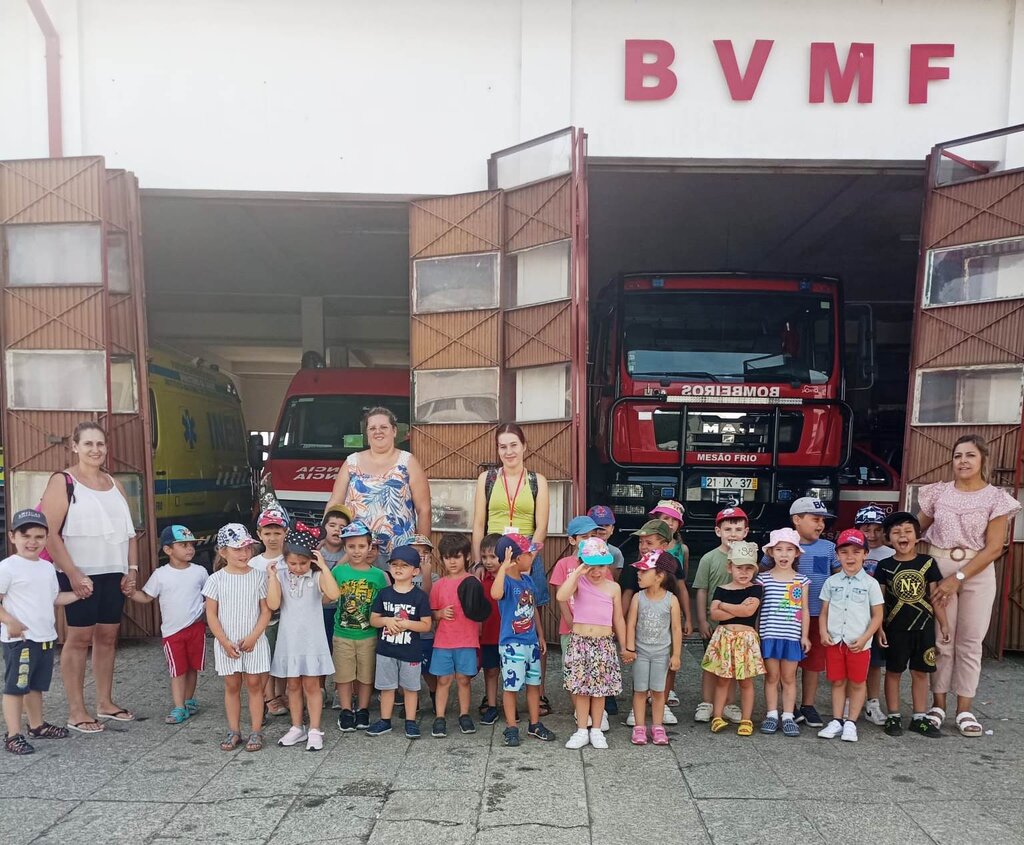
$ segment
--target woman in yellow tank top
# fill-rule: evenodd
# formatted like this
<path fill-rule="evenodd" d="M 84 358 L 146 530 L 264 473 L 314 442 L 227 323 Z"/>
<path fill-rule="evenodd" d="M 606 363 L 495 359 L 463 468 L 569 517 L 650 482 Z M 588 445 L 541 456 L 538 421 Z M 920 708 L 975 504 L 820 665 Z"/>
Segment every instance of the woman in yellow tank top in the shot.
<path fill-rule="evenodd" d="M 480 562 L 481 542 L 486 534 L 503 534 L 512 531 L 531 538 L 535 543 L 542 544 L 546 541 L 549 518 L 549 501 L 548 482 L 542 474 L 529 472 L 525 466 L 526 438 L 521 428 L 515 422 L 499 425 L 496 434 L 496 447 L 502 465 L 492 476 L 492 485 L 488 496 L 488 471 L 480 474 L 475 495 L 472 546 L 474 561 Z M 530 575 L 536 586 L 535 605 L 539 607 L 549 604 L 550 598 L 546 569 L 540 552 L 534 559 Z M 544 694 L 542 678 L 542 716 L 551 710 Z M 542 657 L 542 667 L 546 667 L 546 651 Z"/>

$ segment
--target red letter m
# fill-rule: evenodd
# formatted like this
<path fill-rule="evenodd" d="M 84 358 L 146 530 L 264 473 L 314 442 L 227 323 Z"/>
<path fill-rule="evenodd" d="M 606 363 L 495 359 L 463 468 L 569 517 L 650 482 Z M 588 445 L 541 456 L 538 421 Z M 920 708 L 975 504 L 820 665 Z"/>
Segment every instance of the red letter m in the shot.
<path fill-rule="evenodd" d="M 827 76 L 834 103 L 845 103 L 849 101 L 854 84 L 858 82 L 857 103 L 872 103 L 873 91 L 873 43 L 851 43 L 845 67 L 841 69 L 835 43 L 830 42 L 813 42 L 810 51 L 809 103 L 823 103 L 825 99 L 825 84 Z"/>

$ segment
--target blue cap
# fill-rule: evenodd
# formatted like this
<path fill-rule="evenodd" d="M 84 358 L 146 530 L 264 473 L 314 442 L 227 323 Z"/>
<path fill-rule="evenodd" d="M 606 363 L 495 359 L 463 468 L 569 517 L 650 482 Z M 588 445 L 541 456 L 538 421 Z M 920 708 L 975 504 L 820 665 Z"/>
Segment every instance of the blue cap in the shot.
<path fill-rule="evenodd" d="M 372 532 L 365 524 L 357 520 L 344 527 L 340 534 L 341 539 L 363 536 L 369 536 L 371 544 L 373 541 Z"/>
<path fill-rule="evenodd" d="M 587 514 L 599 527 L 604 526 L 611 526 L 616 524 L 616 520 L 614 512 L 611 508 L 605 505 L 595 505 L 588 510 Z"/>
<path fill-rule="evenodd" d="M 165 526 L 160 535 L 160 547 L 168 546 L 178 542 L 188 542 L 195 543 L 196 539 L 190 530 L 185 526 L 178 524 Z"/>
<path fill-rule="evenodd" d="M 419 552 L 411 545 L 402 545 L 394 548 L 389 557 L 389 562 L 400 561 L 418 570 L 421 566 L 421 557 Z"/>
<path fill-rule="evenodd" d="M 576 516 L 569 521 L 566 530 L 567 535 L 571 537 L 577 537 L 594 531 L 598 529 L 599 525 L 591 516 Z"/>

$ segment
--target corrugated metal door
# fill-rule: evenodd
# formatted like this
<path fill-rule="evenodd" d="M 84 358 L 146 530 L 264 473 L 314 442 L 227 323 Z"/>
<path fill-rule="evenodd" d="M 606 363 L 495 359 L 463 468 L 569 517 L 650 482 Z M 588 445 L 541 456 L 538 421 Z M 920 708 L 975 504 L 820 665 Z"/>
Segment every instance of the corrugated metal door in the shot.
<path fill-rule="evenodd" d="M 122 171 L 106 171 L 102 157 L 0 162 L 0 338 L 4 389 L 0 391 L 7 470 L 6 505 L 13 509 L 35 506 L 51 473 L 68 466 L 70 433 L 81 419 L 99 419 L 109 431 L 111 459 L 107 469 L 125 484 L 140 535 L 140 578 L 148 578 L 154 559 L 151 456 L 148 447 L 148 404 L 139 400 L 146 395 L 145 328 L 137 184 L 133 176 Z M 150 636 L 159 631 L 154 609 L 129 605 L 122 631 L 127 636 Z"/>
<path fill-rule="evenodd" d="M 1022 490 L 1022 382 L 1024 378 L 1024 168 L 1005 166 L 1024 127 L 1015 128 L 940 144 L 931 151 L 923 219 L 903 476 L 905 502 L 914 510 L 920 486 L 949 478 L 951 447 L 959 436 L 976 431 L 990 443 L 991 482 L 1020 499 Z M 1000 592 L 986 645 L 991 654 L 1000 655 L 1006 649 L 1024 651 L 1024 520 L 1018 519 L 1011 529 L 1006 557 L 996 563 Z"/>
<path fill-rule="evenodd" d="M 550 479 L 552 510 L 545 561 L 552 567 L 566 546 L 560 536 L 570 515 L 585 506 L 586 433 L 584 407 L 585 388 L 587 275 L 586 134 L 581 130 L 569 128 L 494 154 L 489 161 L 489 191 L 420 200 L 410 204 L 411 293 L 411 351 L 413 410 L 412 447 L 431 480 L 435 530 L 470 531 L 476 478 L 483 466 L 496 462 L 493 434 L 499 420 L 516 420 L 523 426 L 529 443 L 528 465 Z"/>

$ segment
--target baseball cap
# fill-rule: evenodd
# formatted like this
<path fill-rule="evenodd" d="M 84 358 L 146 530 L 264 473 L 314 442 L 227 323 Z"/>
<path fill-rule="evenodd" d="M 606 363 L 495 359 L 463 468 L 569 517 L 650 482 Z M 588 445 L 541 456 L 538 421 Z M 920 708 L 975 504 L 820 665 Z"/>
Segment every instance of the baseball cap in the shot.
<path fill-rule="evenodd" d="M 525 553 L 535 552 L 542 548 L 542 544 L 533 543 L 527 538 L 518 534 L 511 533 L 503 535 L 496 545 L 495 550 L 495 554 L 499 561 L 503 561 L 508 548 L 512 550 L 513 559 Z"/>
<path fill-rule="evenodd" d="M 408 541 L 408 545 L 421 545 L 433 550 L 434 546 L 431 540 L 428 536 L 421 534 L 413 534 Z"/>
<path fill-rule="evenodd" d="M 597 526 L 606 526 L 615 525 L 616 521 L 614 511 L 609 507 L 605 505 L 595 505 L 588 510 L 587 515 L 595 522 Z"/>
<path fill-rule="evenodd" d="M 677 571 L 678 564 L 676 559 L 666 550 L 655 550 L 646 553 L 640 560 L 631 565 L 640 571 L 648 571 L 654 569 L 673 574 Z"/>
<path fill-rule="evenodd" d="M 863 533 L 856 529 L 845 529 L 838 537 L 836 543 L 836 548 L 848 545 L 852 545 L 867 549 L 868 545 L 867 541 Z"/>
<path fill-rule="evenodd" d="M 801 497 L 792 504 L 789 511 L 790 515 L 803 515 L 808 514 L 820 516 L 827 518 L 833 518 L 834 514 L 830 513 L 827 508 L 819 499 L 812 497 Z"/>
<path fill-rule="evenodd" d="M 48 522 L 44 514 L 33 509 L 24 509 L 15 513 L 12 518 L 10 530 L 13 531 L 29 526 L 37 526 L 45 528 L 49 530 Z"/>
<path fill-rule="evenodd" d="M 608 565 L 614 562 L 614 558 L 608 549 L 607 545 L 603 539 L 596 537 L 586 539 L 582 542 L 579 549 L 578 556 L 582 563 L 589 566 L 595 566 Z"/>
<path fill-rule="evenodd" d="M 276 507 L 268 507 L 259 514 L 257 521 L 257 527 L 260 528 L 270 526 L 288 527 L 288 519 L 283 509 Z"/>
<path fill-rule="evenodd" d="M 571 537 L 577 537 L 595 531 L 599 526 L 595 519 L 589 516 L 577 516 L 572 518 L 568 524 L 566 530 L 567 535 Z"/>
<path fill-rule="evenodd" d="M 795 546 L 797 550 L 797 555 L 802 554 L 800 535 L 792 528 L 782 528 L 770 532 L 769 542 L 761 547 L 765 553 L 770 553 L 771 549 L 778 543 L 789 543 Z"/>
<path fill-rule="evenodd" d="M 420 553 L 411 545 L 402 545 L 394 548 L 389 557 L 389 562 L 396 561 L 404 563 L 416 569 L 420 569 L 421 561 Z"/>
<path fill-rule="evenodd" d="M 746 566 L 758 566 L 758 548 L 756 543 L 743 541 L 730 544 L 728 555 L 728 560 L 735 565 Z"/>
<path fill-rule="evenodd" d="M 682 504 L 673 500 L 664 499 L 659 501 L 655 507 L 648 513 L 652 517 L 659 514 L 673 518 L 683 522 L 685 510 Z"/>
<path fill-rule="evenodd" d="M 356 520 L 343 528 L 340 534 L 341 539 L 363 536 L 369 536 L 372 544 L 373 538 L 370 529 L 362 522 Z"/>
<path fill-rule="evenodd" d="M 196 538 L 188 528 L 179 524 L 165 526 L 160 535 L 159 541 L 160 547 L 169 546 L 179 542 L 196 542 Z"/>
<path fill-rule="evenodd" d="M 741 507 L 728 507 L 719 511 L 716 517 L 715 524 L 717 525 L 721 522 L 728 519 L 741 519 L 746 520 L 749 524 L 749 517 Z"/>
<path fill-rule="evenodd" d="M 300 521 L 287 532 L 284 543 L 284 552 L 312 557 L 313 550 L 318 547 L 323 538 L 323 529 L 318 526 L 309 526 Z"/>
<path fill-rule="evenodd" d="M 324 522 L 332 515 L 342 515 L 350 522 L 354 519 L 353 514 L 350 508 L 344 505 L 339 504 L 331 507 L 324 515 Z"/>
<path fill-rule="evenodd" d="M 868 505 L 858 510 L 854 519 L 854 526 L 869 524 L 883 524 L 886 516 L 883 510 L 879 507 L 875 505 Z"/>
<path fill-rule="evenodd" d="M 245 526 L 238 523 L 229 523 L 224 526 L 218 531 L 217 536 L 216 544 L 218 548 L 228 547 L 231 548 L 244 548 L 256 544 L 257 541 L 253 539 L 248 530 Z"/>
<path fill-rule="evenodd" d="M 673 538 L 672 532 L 667 523 L 660 519 L 652 519 L 647 522 L 639 529 L 632 534 L 642 536 L 657 535 L 670 542 Z"/>

